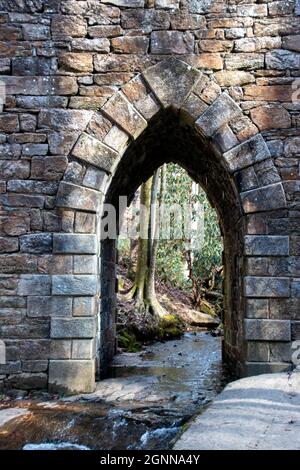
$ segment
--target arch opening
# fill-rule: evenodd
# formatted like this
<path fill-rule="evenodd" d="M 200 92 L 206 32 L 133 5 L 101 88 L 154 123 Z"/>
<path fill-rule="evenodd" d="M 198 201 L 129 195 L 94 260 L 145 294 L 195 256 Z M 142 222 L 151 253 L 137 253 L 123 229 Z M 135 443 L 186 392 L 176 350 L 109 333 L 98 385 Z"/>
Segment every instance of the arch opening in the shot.
<path fill-rule="evenodd" d="M 119 204 L 120 196 L 126 197 L 129 204 L 139 186 L 144 182 L 163 164 L 173 162 L 184 168 L 190 177 L 204 189 L 212 206 L 216 209 L 224 242 L 223 264 L 225 269 L 224 284 L 224 333 L 223 358 L 230 363 L 235 372 L 240 375 L 245 353 L 244 349 L 243 320 L 244 316 L 241 273 L 243 262 L 243 239 L 245 230 L 242 207 L 234 178 L 230 175 L 216 151 L 208 140 L 200 136 L 183 114 L 171 108 L 159 112 L 150 122 L 146 130 L 128 147 L 117 168 L 107 191 L 105 203 L 114 205 L 118 217 L 122 218 L 122 210 Z M 115 330 L 117 277 L 116 273 L 117 251 L 117 240 L 106 239 L 102 241 L 101 254 L 102 263 L 100 325 L 98 345 L 98 375 L 105 378 L 108 366 L 116 351 L 116 334 Z"/>

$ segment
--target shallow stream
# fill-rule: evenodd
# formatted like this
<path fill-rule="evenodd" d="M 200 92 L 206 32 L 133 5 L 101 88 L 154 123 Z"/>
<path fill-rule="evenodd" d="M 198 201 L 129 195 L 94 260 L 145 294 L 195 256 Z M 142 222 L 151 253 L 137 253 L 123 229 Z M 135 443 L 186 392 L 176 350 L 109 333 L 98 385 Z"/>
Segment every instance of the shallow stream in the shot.
<path fill-rule="evenodd" d="M 117 355 L 111 369 L 111 378 L 98 382 L 96 393 L 68 398 L 50 399 L 47 395 L 33 399 L 14 400 L 14 403 L 2 402 L 0 408 L 16 406 L 25 410 L 23 415 L 11 420 L 0 428 L 0 449 L 83 449 L 115 450 L 120 449 L 170 449 L 189 419 L 204 408 L 223 388 L 229 380 L 229 376 L 221 361 L 221 339 L 205 332 L 185 333 L 181 339 L 149 345 L 140 353 L 125 353 Z"/>

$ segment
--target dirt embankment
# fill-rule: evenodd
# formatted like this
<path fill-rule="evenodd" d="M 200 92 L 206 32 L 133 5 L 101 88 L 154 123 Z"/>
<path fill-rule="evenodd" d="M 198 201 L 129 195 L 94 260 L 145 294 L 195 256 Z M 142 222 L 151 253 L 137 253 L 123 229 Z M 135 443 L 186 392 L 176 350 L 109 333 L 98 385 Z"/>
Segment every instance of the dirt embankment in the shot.
<path fill-rule="evenodd" d="M 188 292 L 170 285 L 156 282 L 156 294 L 159 301 L 167 313 L 166 317 L 158 321 L 149 315 L 142 315 L 136 311 L 134 300 L 125 300 L 123 293 L 126 293 L 130 288 L 133 282 L 126 277 L 126 268 L 119 266 L 118 273 L 119 279 L 118 310 L 117 321 L 118 343 L 120 348 L 127 351 L 134 352 L 139 350 L 142 344 L 160 340 L 167 340 L 179 337 L 186 331 L 192 331 L 206 329 L 212 330 L 213 334 L 221 335 L 222 329 L 222 324 L 221 320 L 222 312 L 222 298 L 219 294 L 214 301 L 203 300 L 199 310 L 194 308 Z"/>

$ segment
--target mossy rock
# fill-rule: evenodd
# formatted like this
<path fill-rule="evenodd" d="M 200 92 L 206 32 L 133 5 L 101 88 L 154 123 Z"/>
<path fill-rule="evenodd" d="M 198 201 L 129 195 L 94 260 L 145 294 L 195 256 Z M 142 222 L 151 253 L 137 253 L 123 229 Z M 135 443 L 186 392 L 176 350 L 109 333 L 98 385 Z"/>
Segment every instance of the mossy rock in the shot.
<path fill-rule="evenodd" d="M 163 317 L 160 318 L 158 325 L 158 336 L 160 340 L 178 338 L 184 333 L 184 324 L 180 318 L 172 314 L 168 314 Z"/>
<path fill-rule="evenodd" d="M 121 276 L 119 276 L 118 279 L 118 287 L 119 291 L 123 291 L 125 288 L 125 279 Z"/>
<path fill-rule="evenodd" d="M 215 307 L 210 303 L 204 299 L 202 299 L 201 302 L 200 307 L 200 311 L 209 315 L 213 317 L 216 317 L 217 315 Z"/>

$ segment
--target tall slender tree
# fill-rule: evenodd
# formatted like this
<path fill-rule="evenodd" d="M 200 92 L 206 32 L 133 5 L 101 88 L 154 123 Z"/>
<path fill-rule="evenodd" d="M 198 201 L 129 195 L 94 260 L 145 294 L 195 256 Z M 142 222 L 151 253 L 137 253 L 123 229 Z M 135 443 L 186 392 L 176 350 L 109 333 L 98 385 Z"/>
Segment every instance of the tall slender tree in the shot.
<path fill-rule="evenodd" d="M 125 295 L 125 299 L 129 300 L 134 299 L 136 309 L 142 314 L 151 314 L 155 317 L 162 317 L 167 314 L 157 299 L 155 288 L 155 280 L 156 262 L 159 239 L 159 207 L 162 200 L 165 189 L 165 165 L 161 169 L 156 171 L 153 176 L 141 186 L 140 203 L 140 214 L 139 218 L 140 228 L 140 235 L 138 240 L 137 263 L 134 282 L 129 292 Z M 160 180 L 160 187 L 158 191 L 159 184 Z"/>

